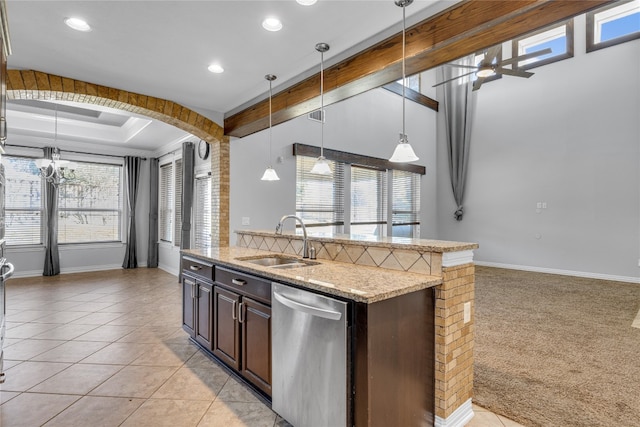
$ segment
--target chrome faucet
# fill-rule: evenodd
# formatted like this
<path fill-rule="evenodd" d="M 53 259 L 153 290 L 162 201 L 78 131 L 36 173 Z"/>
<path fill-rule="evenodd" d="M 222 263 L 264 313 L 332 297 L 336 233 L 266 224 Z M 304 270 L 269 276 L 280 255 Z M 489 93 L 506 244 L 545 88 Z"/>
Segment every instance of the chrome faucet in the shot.
<path fill-rule="evenodd" d="M 296 220 L 301 224 L 303 232 L 303 253 L 302 258 L 309 258 L 309 249 L 307 232 L 305 224 L 301 218 L 295 215 L 284 215 L 280 220 L 276 227 L 275 234 L 277 235 L 281 235 L 284 221 L 289 218 L 292 218 Z"/>

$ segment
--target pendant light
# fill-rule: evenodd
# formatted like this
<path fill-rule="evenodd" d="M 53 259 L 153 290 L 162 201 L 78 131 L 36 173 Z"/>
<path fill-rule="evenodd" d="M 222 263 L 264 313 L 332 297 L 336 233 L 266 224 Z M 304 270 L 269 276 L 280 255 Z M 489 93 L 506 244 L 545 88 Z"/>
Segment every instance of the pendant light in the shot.
<path fill-rule="evenodd" d="M 271 151 L 272 141 L 272 83 L 277 77 L 271 74 L 267 74 L 269 75 L 265 75 L 265 79 L 269 81 L 269 165 L 262 176 L 261 180 L 266 181 L 275 181 L 280 180 L 275 170 L 272 168 L 271 163 L 272 155 Z"/>
<path fill-rule="evenodd" d="M 310 172 L 309 173 L 323 175 L 331 175 L 332 173 L 329 163 L 323 154 L 324 126 L 325 116 L 324 118 L 323 91 L 324 73 L 323 60 L 324 52 L 328 51 L 330 47 L 325 43 L 318 43 L 315 47 L 317 51 L 321 54 L 320 84 L 320 97 L 321 103 L 320 108 L 321 130 L 321 153 Z"/>
<path fill-rule="evenodd" d="M 400 133 L 399 141 L 389 161 L 394 162 L 403 163 L 415 161 L 419 159 L 416 155 L 408 140 L 405 130 L 406 115 L 405 110 L 406 99 L 405 96 L 406 74 L 405 69 L 405 49 L 406 27 L 406 20 L 405 7 L 411 5 L 414 0 L 394 0 L 395 4 L 403 8 L 403 20 L 402 43 L 402 121 L 402 133 Z"/>

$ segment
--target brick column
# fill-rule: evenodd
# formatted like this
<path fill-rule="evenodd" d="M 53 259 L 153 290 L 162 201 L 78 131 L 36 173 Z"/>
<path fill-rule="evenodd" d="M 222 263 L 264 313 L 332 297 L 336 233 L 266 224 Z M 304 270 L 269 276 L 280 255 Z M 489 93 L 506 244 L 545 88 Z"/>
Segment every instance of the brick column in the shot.
<path fill-rule="evenodd" d="M 211 214 L 211 230 L 212 234 L 211 243 L 212 247 L 229 247 L 229 197 L 230 167 L 230 157 L 229 136 L 224 136 L 220 142 L 211 143 L 211 190 L 212 194 L 211 201 L 212 205 Z"/>
<path fill-rule="evenodd" d="M 436 288 L 435 326 L 436 330 L 435 408 L 436 426 L 455 425 L 463 425 L 473 415 L 469 401 L 472 397 L 473 391 L 474 311 L 475 307 L 474 294 L 475 270 L 472 262 L 452 267 L 443 267 L 442 271 L 443 283 Z M 464 306 L 465 302 L 470 302 L 471 314 L 469 322 L 464 323 Z M 463 409 L 464 414 L 451 417 L 456 410 L 462 407 L 466 402 L 468 407 Z M 450 418 L 461 418 L 462 418 L 454 421 Z M 448 417 L 452 422 L 447 422 Z"/>

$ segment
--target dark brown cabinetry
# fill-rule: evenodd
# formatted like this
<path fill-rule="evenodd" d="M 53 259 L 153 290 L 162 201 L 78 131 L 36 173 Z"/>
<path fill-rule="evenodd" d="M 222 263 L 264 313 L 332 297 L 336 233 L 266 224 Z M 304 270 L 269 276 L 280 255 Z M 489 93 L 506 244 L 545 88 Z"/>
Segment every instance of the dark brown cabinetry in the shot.
<path fill-rule="evenodd" d="M 239 372 L 244 378 L 266 394 L 271 396 L 271 285 L 270 281 L 221 267 L 216 267 L 216 285 L 214 291 L 214 306 L 215 316 L 214 329 L 213 354 L 228 365 Z"/>
<path fill-rule="evenodd" d="M 182 260 L 183 328 L 200 346 L 243 377 L 266 395 L 271 397 L 271 281 L 230 269 L 217 266 L 205 260 L 183 255 Z"/>
<path fill-rule="evenodd" d="M 213 321 L 213 264 L 192 258 L 188 257 L 183 257 L 182 261 L 183 321 L 183 329 L 190 334 L 193 339 L 207 349 L 211 350 L 213 341 L 212 337 L 213 331 L 212 325 Z"/>

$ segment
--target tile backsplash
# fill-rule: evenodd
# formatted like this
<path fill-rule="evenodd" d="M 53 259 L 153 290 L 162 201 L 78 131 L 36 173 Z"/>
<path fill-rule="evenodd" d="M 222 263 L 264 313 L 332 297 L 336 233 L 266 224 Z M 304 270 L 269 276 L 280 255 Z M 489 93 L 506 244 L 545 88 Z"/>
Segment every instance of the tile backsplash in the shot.
<path fill-rule="evenodd" d="M 442 253 L 412 249 L 404 249 L 375 246 L 368 246 L 364 243 L 349 243 L 316 241 L 310 238 L 308 243 L 315 248 L 317 258 L 360 265 L 439 276 L 442 274 Z M 302 256 L 303 241 L 301 237 L 286 235 L 273 237 L 237 232 L 237 239 L 236 246 L 263 250 L 298 256 Z"/>

